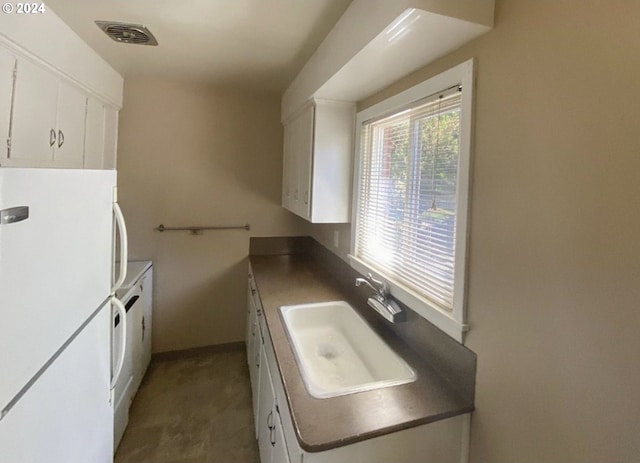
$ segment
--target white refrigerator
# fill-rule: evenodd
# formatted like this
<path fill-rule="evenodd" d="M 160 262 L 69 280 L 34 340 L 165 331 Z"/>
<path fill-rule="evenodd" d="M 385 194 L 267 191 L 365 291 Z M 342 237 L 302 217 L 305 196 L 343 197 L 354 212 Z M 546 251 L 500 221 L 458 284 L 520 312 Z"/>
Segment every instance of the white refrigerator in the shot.
<path fill-rule="evenodd" d="M 122 357 L 113 365 L 111 340 L 112 310 L 121 311 L 122 320 L 126 320 L 122 305 L 114 296 L 116 287 L 126 275 L 126 230 L 116 200 L 116 171 L 97 170 L 38 169 L 0 168 L 0 327 L 0 463 L 109 463 L 113 461 L 113 385 L 122 362 Z M 116 232 L 121 236 L 120 263 L 114 272 L 114 245 Z M 117 346 L 119 352 L 124 356 L 124 346 Z"/>

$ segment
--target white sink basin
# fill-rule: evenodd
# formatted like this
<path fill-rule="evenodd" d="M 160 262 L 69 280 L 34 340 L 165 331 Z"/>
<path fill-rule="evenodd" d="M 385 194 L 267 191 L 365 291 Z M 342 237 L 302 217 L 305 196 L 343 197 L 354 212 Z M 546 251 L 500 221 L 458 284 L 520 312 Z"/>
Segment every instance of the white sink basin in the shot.
<path fill-rule="evenodd" d="M 307 390 L 315 398 L 326 398 L 407 383 L 416 380 L 416 374 L 368 325 L 350 305 L 343 301 L 285 306 L 280 307 L 282 318 Z"/>

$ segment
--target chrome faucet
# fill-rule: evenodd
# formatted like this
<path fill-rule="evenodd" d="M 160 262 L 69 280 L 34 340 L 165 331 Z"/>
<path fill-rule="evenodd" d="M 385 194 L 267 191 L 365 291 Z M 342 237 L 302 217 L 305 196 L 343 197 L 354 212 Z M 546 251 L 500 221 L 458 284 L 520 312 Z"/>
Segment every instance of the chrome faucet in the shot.
<path fill-rule="evenodd" d="M 356 278 L 355 285 L 358 286 L 365 284 L 376 292 L 367 299 L 367 304 L 379 313 L 386 319 L 392 323 L 394 323 L 406 320 L 406 314 L 393 299 L 385 282 L 374 278 L 370 272 L 365 278 Z"/>
<path fill-rule="evenodd" d="M 368 273 L 366 278 L 356 278 L 355 283 L 356 286 L 360 286 L 361 284 L 365 284 L 375 291 L 379 296 L 386 297 L 389 293 L 388 288 L 386 282 L 374 279 L 371 273 Z"/>

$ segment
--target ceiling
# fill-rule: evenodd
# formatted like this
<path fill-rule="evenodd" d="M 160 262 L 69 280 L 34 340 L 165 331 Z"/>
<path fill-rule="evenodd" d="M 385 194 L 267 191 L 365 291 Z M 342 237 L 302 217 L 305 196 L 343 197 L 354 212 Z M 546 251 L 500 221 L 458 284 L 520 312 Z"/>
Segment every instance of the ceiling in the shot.
<path fill-rule="evenodd" d="M 48 0 L 46 4 L 98 53 L 126 78 L 134 76 L 151 76 L 194 81 L 282 93 L 297 74 L 346 9 L 351 0 L 85 0 Z M 94 20 L 109 20 L 142 24 L 148 27 L 160 43 L 157 47 L 117 43 L 105 35 L 95 24 Z"/>

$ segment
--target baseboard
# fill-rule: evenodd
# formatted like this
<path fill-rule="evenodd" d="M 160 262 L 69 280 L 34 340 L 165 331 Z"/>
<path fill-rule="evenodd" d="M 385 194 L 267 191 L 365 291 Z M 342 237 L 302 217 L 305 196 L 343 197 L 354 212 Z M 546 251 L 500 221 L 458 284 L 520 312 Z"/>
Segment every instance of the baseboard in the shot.
<path fill-rule="evenodd" d="M 225 353 L 243 351 L 246 349 L 246 343 L 243 341 L 191 348 L 187 349 L 152 353 L 152 361 L 158 362 L 172 360 L 195 357 L 208 354 L 221 353 Z"/>

